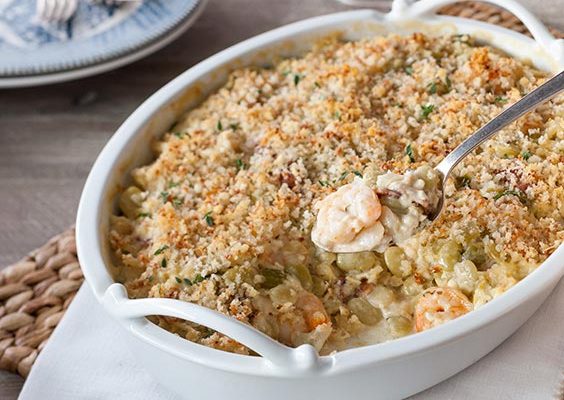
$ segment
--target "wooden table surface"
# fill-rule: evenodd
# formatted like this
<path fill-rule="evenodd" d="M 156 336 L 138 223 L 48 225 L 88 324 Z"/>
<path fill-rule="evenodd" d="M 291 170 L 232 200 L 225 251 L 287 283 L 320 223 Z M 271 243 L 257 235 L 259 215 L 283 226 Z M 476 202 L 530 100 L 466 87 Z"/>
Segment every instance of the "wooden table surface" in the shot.
<path fill-rule="evenodd" d="M 82 186 L 96 156 L 113 132 L 136 107 L 157 89 L 195 63 L 232 44 L 269 29 L 303 18 L 348 9 L 332 0 L 211 0 L 199 20 L 174 43 L 139 62 L 106 74 L 73 82 L 43 87 L 0 91 L 0 222 L 0 266 L 8 265 L 73 223 Z M 520 0 L 550 25 L 564 30 L 563 0 L 538 1 L 534 0 Z M 16 398 L 23 383 L 21 377 L 0 371 L 0 399 L 8 400 Z M 388 1 L 379 0 L 376 7 L 384 10 L 388 8 Z"/>

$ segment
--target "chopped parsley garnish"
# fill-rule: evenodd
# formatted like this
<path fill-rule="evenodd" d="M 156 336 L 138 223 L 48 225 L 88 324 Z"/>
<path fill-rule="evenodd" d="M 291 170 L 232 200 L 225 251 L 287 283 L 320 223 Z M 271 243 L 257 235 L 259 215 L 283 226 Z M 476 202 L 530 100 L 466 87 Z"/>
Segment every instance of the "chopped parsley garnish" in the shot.
<path fill-rule="evenodd" d="M 342 173 L 338 179 L 338 183 L 339 182 L 345 179 L 349 172 L 347 171 L 346 171 Z"/>
<path fill-rule="evenodd" d="M 321 86 L 316 80 L 314 83 L 315 87 L 320 88 L 321 88 Z"/>
<path fill-rule="evenodd" d="M 239 128 L 240 124 L 238 123 L 233 123 L 228 126 L 233 130 L 237 130 Z"/>
<path fill-rule="evenodd" d="M 432 111 L 434 110 L 435 106 L 431 104 L 427 104 L 429 105 L 421 105 L 421 109 L 422 111 L 421 113 L 422 117 L 427 118 Z"/>
<path fill-rule="evenodd" d="M 496 102 L 494 103 L 504 104 L 508 102 L 508 99 L 506 98 L 500 97 L 502 96 L 497 96 L 494 101 Z"/>
<path fill-rule="evenodd" d="M 168 186 L 169 189 L 175 187 L 179 186 L 180 183 L 175 182 L 171 181 L 170 181 L 167 186 Z"/>
<path fill-rule="evenodd" d="M 325 180 L 326 181 L 319 180 L 318 183 L 323 187 L 327 187 L 329 186 L 329 182 Z"/>
<path fill-rule="evenodd" d="M 150 217 L 151 215 L 150 213 L 146 213 L 142 212 L 144 213 L 139 213 L 137 216 L 137 218 L 141 218 Z"/>
<path fill-rule="evenodd" d="M 174 206 L 179 207 L 183 204 L 183 200 L 179 198 L 175 197 L 172 202 Z"/>
<path fill-rule="evenodd" d="M 184 133 L 182 132 L 176 132 L 173 134 L 179 138 L 182 138 L 184 135 Z"/>
<path fill-rule="evenodd" d="M 525 204 L 527 203 L 527 199 L 526 195 L 522 192 L 518 190 L 506 190 L 501 192 L 500 192 L 494 196 L 493 200 L 497 200 L 504 196 L 511 195 L 518 197 L 518 198 L 521 202 L 521 203 Z"/>
<path fill-rule="evenodd" d="M 435 107 L 434 105 L 430 104 L 426 105 L 421 105 L 421 117 L 424 118 L 428 118 L 428 117 L 433 111 Z"/>
<path fill-rule="evenodd" d="M 214 221 L 212 216 L 211 215 L 211 211 L 210 211 L 205 214 L 204 219 L 208 226 L 210 226 L 210 227 L 214 225 Z"/>
<path fill-rule="evenodd" d="M 405 67 L 404 71 L 409 75 L 412 75 L 413 73 L 413 68 L 412 66 L 409 66 Z"/>
<path fill-rule="evenodd" d="M 221 131 L 223 130 L 223 126 L 220 119 L 219 121 L 218 119 L 217 126 L 217 130 Z"/>
<path fill-rule="evenodd" d="M 471 180 L 469 176 L 463 175 L 465 176 L 457 176 L 455 179 L 455 187 L 458 189 L 465 187 L 470 187 Z"/>
<path fill-rule="evenodd" d="M 182 281 L 179 277 L 175 277 L 175 279 L 177 283 L 181 283 Z"/>
<path fill-rule="evenodd" d="M 405 153 L 409 158 L 410 162 L 413 163 L 415 162 L 415 159 L 413 151 L 411 144 L 409 144 L 406 146 Z"/>
<path fill-rule="evenodd" d="M 522 154 L 523 159 L 526 161 L 532 156 L 532 153 L 528 151 L 524 151 Z"/>
<path fill-rule="evenodd" d="M 288 71 L 283 71 L 282 74 L 284 76 L 286 76 L 290 74 L 290 71 L 286 70 Z"/>
<path fill-rule="evenodd" d="M 194 284 L 200 283 L 201 282 L 205 279 L 201 274 L 197 274 L 194 278 L 192 282 Z"/>
<path fill-rule="evenodd" d="M 466 34 L 456 34 L 452 36 L 455 40 L 463 43 L 467 43 L 469 39 L 469 36 Z"/>
<path fill-rule="evenodd" d="M 161 247 L 154 252 L 154 255 L 159 255 L 163 253 L 163 252 L 169 248 L 169 246 L 167 245 L 165 245 Z"/>
<path fill-rule="evenodd" d="M 341 115 L 339 111 L 335 111 L 334 114 L 334 116 L 335 118 L 340 120 L 340 117 Z"/>
<path fill-rule="evenodd" d="M 432 94 L 438 94 L 442 95 L 448 93 L 451 89 L 452 83 L 449 77 L 447 76 L 446 76 L 444 81 L 440 80 L 441 79 L 436 79 L 428 84 L 426 87 L 427 93 Z"/>
<path fill-rule="evenodd" d="M 209 328 L 204 328 L 206 329 L 204 333 L 202 334 L 204 339 L 207 338 L 209 338 L 211 336 L 215 333 L 215 331 Z"/>
<path fill-rule="evenodd" d="M 302 77 L 300 74 L 294 74 L 294 84 L 296 87 L 299 83 Z"/>
<path fill-rule="evenodd" d="M 238 171 L 243 170 L 241 169 L 246 169 L 247 166 L 246 166 L 245 162 L 240 159 L 237 159 L 236 162 L 236 166 Z"/>
<path fill-rule="evenodd" d="M 357 170 L 352 170 L 351 172 L 355 175 L 361 178 L 363 178 L 363 176 L 361 172 Z"/>
<path fill-rule="evenodd" d="M 191 280 L 187 278 L 184 278 L 183 280 L 186 285 L 188 286 L 192 286 L 192 284 L 193 284 Z"/>
<path fill-rule="evenodd" d="M 166 268 L 167 266 L 167 262 L 166 258 L 163 258 L 161 261 L 161 266 L 162 268 Z"/>
<path fill-rule="evenodd" d="M 168 191 L 164 191 L 160 193 L 160 197 L 162 198 L 162 201 L 166 203 L 168 201 L 169 193 Z"/>

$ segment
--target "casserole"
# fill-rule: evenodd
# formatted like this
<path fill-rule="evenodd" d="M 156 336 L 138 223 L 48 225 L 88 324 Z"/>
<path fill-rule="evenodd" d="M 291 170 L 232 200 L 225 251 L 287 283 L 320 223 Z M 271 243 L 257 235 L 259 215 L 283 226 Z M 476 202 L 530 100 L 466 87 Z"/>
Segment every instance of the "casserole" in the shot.
<path fill-rule="evenodd" d="M 357 395 L 379 394 L 383 398 L 396 398 L 413 394 L 457 372 L 490 351 L 529 317 L 557 283 L 563 272 L 560 262 L 564 254 L 564 249 L 561 245 L 537 270 L 502 296 L 476 311 L 449 324 L 417 335 L 374 346 L 349 350 L 329 356 L 319 357 L 311 353 L 303 353 L 307 360 L 287 369 L 264 359 L 225 353 L 188 342 L 157 327 L 143 318 L 117 318 L 136 338 L 131 344 L 144 363 L 164 384 L 182 395 L 215 398 L 228 393 L 235 397 L 306 398 L 317 397 L 337 398 L 347 396 L 353 386 Z M 468 33 L 519 58 L 529 57 L 539 69 L 556 71 L 562 68 L 564 56 L 564 44 L 551 38 L 544 28 L 518 4 L 510 1 L 499 2 L 524 20 L 538 41 L 489 25 L 456 18 L 431 16 L 430 12 L 447 3 L 443 1 L 424 1 L 411 6 L 396 0 L 390 14 L 384 15 L 368 10 L 349 12 L 311 19 L 269 32 L 235 46 L 199 64 L 163 88 L 147 101 L 125 122 L 100 155 L 87 181 L 80 204 L 77 223 L 78 248 L 86 278 L 100 301 L 116 316 L 114 299 L 127 303 L 124 292 L 108 291 L 113 282 L 108 269 L 112 267 L 106 236 L 112 200 L 127 171 L 149 160 L 147 141 L 162 134 L 178 116 L 221 83 L 230 69 L 245 65 L 263 63 L 275 54 L 289 55 L 299 53 L 321 36 L 338 31 L 346 31 L 346 37 L 352 39 L 385 32 L 406 33 L 417 31 L 432 33 Z M 205 385 L 211 379 L 220 380 L 224 385 Z"/>

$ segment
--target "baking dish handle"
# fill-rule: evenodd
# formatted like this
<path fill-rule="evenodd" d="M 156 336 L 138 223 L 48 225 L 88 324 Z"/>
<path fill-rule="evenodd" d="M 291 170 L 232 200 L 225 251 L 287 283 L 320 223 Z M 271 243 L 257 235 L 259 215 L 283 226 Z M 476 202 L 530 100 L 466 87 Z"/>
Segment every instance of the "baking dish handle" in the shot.
<path fill-rule="evenodd" d="M 174 317 L 196 323 L 219 332 L 246 346 L 260 355 L 277 367 L 302 371 L 315 370 L 319 363 L 320 359 L 317 352 L 313 346 L 305 344 L 295 348 L 291 348 L 282 344 L 249 325 L 211 309 L 192 303 L 175 299 L 159 298 L 129 299 L 125 288 L 122 284 L 114 283 L 104 292 L 103 301 L 104 307 L 115 317 L 119 320 L 124 320 L 155 315 Z"/>
<path fill-rule="evenodd" d="M 555 58 L 560 66 L 564 65 L 564 39 L 558 39 L 553 36 L 542 22 L 524 6 L 514 0 L 480 0 L 505 9 L 513 14 L 524 24 L 540 47 L 546 52 Z M 471 0 L 423 0 L 412 2 L 405 0 L 393 0 L 391 11 L 386 15 L 386 19 L 392 21 L 402 21 L 435 14 L 441 8 L 448 5 Z M 373 7 L 376 2 L 368 0 L 337 0 L 341 3 L 354 6 L 369 7 Z"/>

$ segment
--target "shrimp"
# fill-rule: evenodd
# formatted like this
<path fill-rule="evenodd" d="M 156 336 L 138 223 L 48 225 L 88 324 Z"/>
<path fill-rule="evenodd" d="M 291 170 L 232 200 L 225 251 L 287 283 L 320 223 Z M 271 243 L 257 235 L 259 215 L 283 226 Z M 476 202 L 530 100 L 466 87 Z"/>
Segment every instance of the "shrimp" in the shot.
<path fill-rule="evenodd" d="M 420 332 L 437 326 L 461 316 L 467 313 L 473 309 L 473 305 L 461 291 L 451 288 L 432 287 L 423 292 L 415 307 L 415 331 Z"/>
<path fill-rule="evenodd" d="M 344 252 L 367 251 L 371 250 L 380 244 L 384 236 L 384 227 L 379 221 L 382 210 L 377 194 L 358 177 L 350 184 L 344 185 L 335 192 L 329 195 L 317 204 L 318 213 L 316 223 L 312 231 L 312 240 L 322 248 L 334 252 Z"/>
<path fill-rule="evenodd" d="M 292 346 L 298 346 L 305 343 L 309 343 L 320 349 L 331 332 L 331 323 L 328 315 L 321 300 L 310 292 L 303 291 L 299 294 L 295 304 L 295 310 L 288 312 L 278 314 L 278 340 L 285 344 Z"/>

